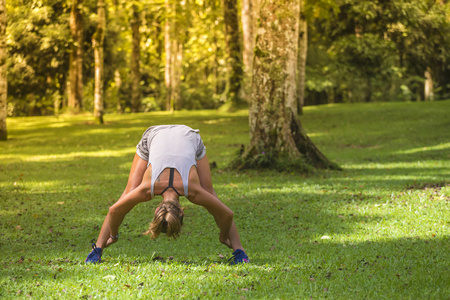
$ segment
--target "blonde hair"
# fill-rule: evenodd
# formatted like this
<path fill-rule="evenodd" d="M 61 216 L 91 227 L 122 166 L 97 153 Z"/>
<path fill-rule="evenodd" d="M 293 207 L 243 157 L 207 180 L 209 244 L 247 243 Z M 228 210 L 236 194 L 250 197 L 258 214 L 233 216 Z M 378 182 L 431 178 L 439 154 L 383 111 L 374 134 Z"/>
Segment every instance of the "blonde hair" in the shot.
<path fill-rule="evenodd" d="M 179 237 L 183 223 L 183 219 L 184 215 L 183 210 L 178 201 L 172 200 L 163 200 L 157 209 L 154 215 L 153 220 L 150 224 L 149 229 L 145 234 L 151 234 L 151 239 L 155 239 L 162 233 L 166 233 L 167 237 L 172 237 L 175 239 Z"/>

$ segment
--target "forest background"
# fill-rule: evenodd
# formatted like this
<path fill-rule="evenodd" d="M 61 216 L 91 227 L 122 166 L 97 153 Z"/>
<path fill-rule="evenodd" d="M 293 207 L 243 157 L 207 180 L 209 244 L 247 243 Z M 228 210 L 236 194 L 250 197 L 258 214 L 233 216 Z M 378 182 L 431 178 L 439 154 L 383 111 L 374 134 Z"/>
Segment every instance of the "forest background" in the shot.
<path fill-rule="evenodd" d="M 180 1 L 160 0 L 127 1 L 119 0 L 11 0 L 6 3 L 8 26 L 2 35 L 6 43 L 6 60 L 8 95 L 5 111 L 7 116 L 53 115 L 63 112 L 95 111 L 100 120 L 105 112 L 144 112 L 161 110 L 206 109 L 245 107 L 251 98 L 251 75 L 253 53 L 258 53 L 253 43 L 258 31 L 259 14 L 257 2 L 248 0 L 186 0 Z M 301 1 L 299 37 L 299 83 L 300 106 L 328 103 L 437 100 L 450 98 L 450 3 L 442 0 L 381 1 L 331 0 L 310 1 Z"/>

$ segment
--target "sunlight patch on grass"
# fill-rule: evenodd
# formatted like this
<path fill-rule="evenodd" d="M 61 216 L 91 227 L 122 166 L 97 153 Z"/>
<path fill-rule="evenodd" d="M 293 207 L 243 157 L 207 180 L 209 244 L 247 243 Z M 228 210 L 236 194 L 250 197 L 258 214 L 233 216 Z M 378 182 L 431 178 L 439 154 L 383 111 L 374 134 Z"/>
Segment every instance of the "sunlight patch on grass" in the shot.
<path fill-rule="evenodd" d="M 439 150 L 450 149 L 450 142 L 448 143 L 443 143 L 438 145 L 425 147 L 411 149 L 409 150 L 398 151 L 397 153 L 400 154 L 414 154 L 419 152 L 423 152 L 435 150 Z"/>
<path fill-rule="evenodd" d="M 363 170 L 364 169 L 372 169 L 376 170 L 377 169 L 381 170 L 392 169 L 417 169 L 418 167 L 425 168 L 439 169 L 443 167 L 443 165 L 448 165 L 450 162 L 442 160 L 428 160 L 426 161 L 418 161 L 410 163 L 401 162 L 381 163 L 369 163 L 359 164 L 355 163 L 349 164 L 344 164 L 345 169 Z"/>
<path fill-rule="evenodd" d="M 314 133 L 315 132 L 311 133 L 308 133 L 308 136 L 311 138 L 323 136 L 327 135 L 324 133 L 318 132 Z"/>
<path fill-rule="evenodd" d="M 204 121 L 203 123 L 208 125 L 224 123 L 225 122 L 229 122 L 230 120 L 230 118 L 218 118 L 220 119 L 210 120 Z"/>
<path fill-rule="evenodd" d="M 37 155 L 28 156 L 17 154 L 19 155 L 1 155 L 0 159 L 9 160 L 19 159 L 26 162 L 48 162 L 63 161 L 81 158 L 82 157 L 121 157 L 127 155 L 134 154 L 136 150 L 135 147 L 133 147 L 120 150 L 108 150 L 92 151 L 72 152 L 64 154 L 59 154 Z"/>

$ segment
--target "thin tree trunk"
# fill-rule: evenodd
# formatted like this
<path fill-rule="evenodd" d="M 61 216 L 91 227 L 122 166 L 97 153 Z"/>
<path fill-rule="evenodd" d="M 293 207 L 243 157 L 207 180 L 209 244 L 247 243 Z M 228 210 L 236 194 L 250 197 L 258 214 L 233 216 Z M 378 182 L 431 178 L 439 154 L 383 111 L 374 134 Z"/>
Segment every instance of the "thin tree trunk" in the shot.
<path fill-rule="evenodd" d="M 122 83 L 122 79 L 119 66 L 115 62 L 116 68 L 114 71 L 114 76 L 115 88 L 113 94 L 116 101 L 116 108 L 118 113 L 121 114 L 124 112 L 124 108 L 122 104 L 122 100 L 120 92 L 121 87 Z M 116 20 L 122 20 L 122 15 L 120 12 L 120 4 L 118 0 L 114 0 L 113 2 L 114 8 L 114 16 Z M 117 51 L 117 47 L 114 47 L 114 51 Z"/>
<path fill-rule="evenodd" d="M 173 112 L 174 107 L 173 100 L 173 93 L 172 89 L 173 85 L 172 81 L 173 79 L 173 45 L 172 41 L 173 37 L 173 22 L 172 18 L 173 10 L 171 4 L 171 0 L 165 0 L 166 13 L 165 26 L 165 33 L 164 31 L 165 39 L 165 75 L 166 97 L 166 110 Z"/>
<path fill-rule="evenodd" d="M 338 168 L 336 164 L 331 163 L 317 148 L 306 134 L 298 117 L 297 90 L 298 47 L 299 9 L 299 4 L 297 0 L 268 0 L 261 3 L 259 36 L 257 37 L 253 70 L 252 101 L 249 113 L 250 133 L 250 145 L 243 155 L 241 167 L 268 167 L 282 169 L 286 167 L 301 169 L 306 169 L 310 166 L 325 168 Z M 283 18 L 276 18 L 282 14 Z"/>
<path fill-rule="evenodd" d="M 372 81 L 370 76 L 367 76 L 367 85 L 366 89 L 365 102 L 371 102 L 372 98 Z"/>
<path fill-rule="evenodd" d="M 133 4 L 133 17 L 131 22 L 132 34 L 132 44 L 131 67 L 131 112 L 139 112 L 141 104 L 141 94 L 140 83 L 141 79 L 140 66 L 140 43 L 141 37 L 140 33 L 141 17 L 137 7 Z"/>
<path fill-rule="evenodd" d="M 240 40 L 240 36 L 237 5 L 237 0 L 223 0 L 224 21 L 225 27 L 225 38 L 228 73 L 226 95 L 226 99 L 230 102 L 231 110 L 239 108 L 245 105 L 245 103 L 242 98 L 243 68 Z"/>
<path fill-rule="evenodd" d="M 302 114 L 303 109 L 305 102 L 305 90 L 306 68 L 307 57 L 308 41 L 308 37 L 307 22 L 306 17 L 304 13 L 304 0 L 300 0 L 300 8 L 299 31 L 299 39 L 298 62 L 298 88 L 297 93 L 298 101 L 297 99 L 298 108 L 297 110 L 299 114 Z"/>
<path fill-rule="evenodd" d="M 251 92 L 251 79 L 253 62 L 255 41 L 256 29 L 255 31 L 256 23 L 256 18 L 259 5 L 258 4 L 258 0 L 242 0 L 242 9 L 241 18 L 242 22 L 243 42 L 243 53 L 244 73 L 245 75 L 243 80 L 244 88 L 244 97 L 250 102 L 249 96 Z"/>
<path fill-rule="evenodd" d="M 427 67 L 427 68 L 424 74 L 425 78 L 424 89 L 424 100 L 427 101 L 433 101 L 434 99 L 433 83 L 432 72 L 430 67 Z"/>
<path fill-rule="evenodd" d="M 103 117 L 104 113 L 104 99 L 103 95 L 104 87 L 104 80 L 103 76 L 104 72 L 104 51 L 103 47 L 104 43 L 104 34 L 106 25 L 105 14 L 105 4 L 104 0 L 98 0 L 97 5 L 97 28 L 92 40 L 93 42 L 95 62 L 95 80 L 94 103 L 94 116 L 100 124 L 104 123 Z"/>
<path fill-rule="evenodd" d="M 114 73 L 115 90 L 116 104 L 116 108 L 118 113 L 121 114 L 125 111 L 124 110 L 122 103 L 121 94 L 120 94 L 122 83 L 122 78 L 119 69 L 116 69 Z"/>
<path fill-rule="evenodd" d="M 182 105 L 181 92 L 181 75 L 182 71 L 183 51 L 183 46 L 182 42 L 176 42 L 174 46 L 175 51 L 174 55 L 173 64 L 172 71 L 173 69 L 173 78 L 172 82 L 173 86 L 172 85 L 174 108 L 179 109 L 181 109 L 183 104 Z"/>
<path fill-rule="evenodd" d="M 6 63 L 7 56 L 6 33 L 7 23 L 6 0 L 0 0 L 0 140 L 7 140 L 7 126 L 6 122 L 7 114 L 7 74 Z"/>
<path fill-rule="evenodd" d="M 83 68 L 83 18 L 81 12 L 82 0 L 73 0 L 70 16 L 70 29 L 73 41 L 71 47 L 69 69 L 68 99 L 68 106 L 72 111 L 77 112 L 81 111 L 83 100 L 83 76 L 82 72 Z"/>

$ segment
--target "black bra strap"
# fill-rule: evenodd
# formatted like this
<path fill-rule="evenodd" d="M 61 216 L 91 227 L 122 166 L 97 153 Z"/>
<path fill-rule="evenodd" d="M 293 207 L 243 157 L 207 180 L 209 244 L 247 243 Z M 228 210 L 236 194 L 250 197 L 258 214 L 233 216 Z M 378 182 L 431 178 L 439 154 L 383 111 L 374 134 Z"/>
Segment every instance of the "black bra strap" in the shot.
<path fill-rule="evenodd" d="M 169 183 L 167 187 L 161 192 L 161 196 L 167 189 L 171 188 L 180 196 L 181 196 L 177 190 L 173 187 L 174 173 L 175 169 L 174 168 L 170 168 Z"/>

